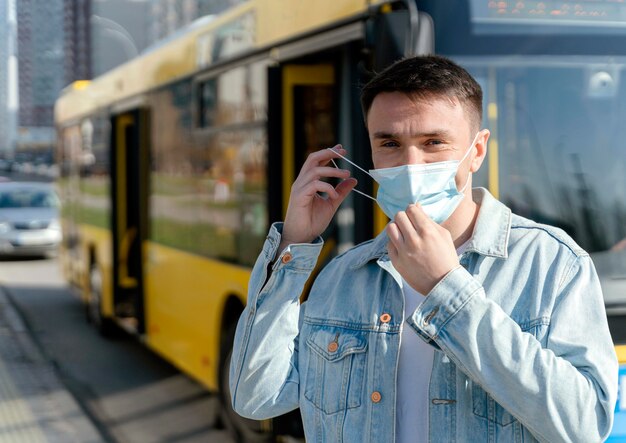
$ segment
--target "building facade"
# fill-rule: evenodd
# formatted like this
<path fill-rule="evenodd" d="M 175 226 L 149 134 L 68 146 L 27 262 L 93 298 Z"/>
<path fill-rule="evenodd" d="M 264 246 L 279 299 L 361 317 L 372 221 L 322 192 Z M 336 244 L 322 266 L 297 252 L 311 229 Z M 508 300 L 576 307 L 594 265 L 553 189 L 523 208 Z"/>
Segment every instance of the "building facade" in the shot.
<path fill-rule="evenodd" d="M 19 119 L 20 127 L 53 127 L 53 110 L 54 104 L 61 91 L 66 85 L 66 79 L 64 69 L 65 56 L 64 51 L 64 0 L 17 0 L 18 36 L 20 104 Z"/>
<path fill-rule="evenodd" d="M 69 84 L 77 80 L 91 79 L 93 70 L 92 59 L 91 19 L 92 15 L 92 0 L 64 0 L 64 25 L 65 83 Z"/>
<path fill-rule="evenodd" d="M 15 0 L 0 0 L 0 157 L 12 157 L 15 147 L 17 135 L 17 119 L 18 97 L 17 68 L 16 21 L 16 13 Z"/>
<path fill-rule="evenodd" d="M 91 0 L 17 0 L 17 26 L 19 65 L 19 128 L 16 148 L 21 151 L 42 151 L 51 150 L 55 143 L 54 120 L 54 104 L 64 87 L 77 80 L 90 79 L 92 75 L 91 24 Z"/>

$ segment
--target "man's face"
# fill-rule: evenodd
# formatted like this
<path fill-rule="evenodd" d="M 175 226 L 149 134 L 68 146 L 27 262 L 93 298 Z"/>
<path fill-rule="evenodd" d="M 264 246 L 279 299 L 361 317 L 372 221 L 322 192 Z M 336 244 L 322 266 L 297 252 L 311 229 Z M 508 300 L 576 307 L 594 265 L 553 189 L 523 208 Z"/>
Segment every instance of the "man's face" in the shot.
<path fill-rule="evenodd" d="M 381 93 L 375 97 L 367 117 L 367 122 L 372 152 L 374 168 L 387 168 L 410 164 L 419 164 L 462 159 L 474 138 L 475 134 L 471 128 L 470 119 L 462 105 L 457 101 L 452 102 L 447 97 L 439 98 L 435 97 L 423 100 L 415 100 L 401 92 Z M 457 184 L 466 180 L 469 167 L 460 167 L 457 179 Z"/>

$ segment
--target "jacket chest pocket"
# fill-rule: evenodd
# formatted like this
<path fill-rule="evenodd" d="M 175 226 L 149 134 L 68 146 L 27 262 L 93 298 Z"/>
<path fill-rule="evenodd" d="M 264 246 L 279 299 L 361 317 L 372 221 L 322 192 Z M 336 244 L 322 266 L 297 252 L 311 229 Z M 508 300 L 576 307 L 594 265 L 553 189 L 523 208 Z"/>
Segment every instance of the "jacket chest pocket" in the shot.
<path fill-rule="evenodd" d="M 315 406 L 327 414 L 331 414 L 360 406 L 363 385 L 365 377 L 367 338 L 364 332 L 325 326 L 313 326 L 310 334 L 306 342 L 309 355 L 309 362 L 307 366 L 304 393 L 305 398 Z"/>

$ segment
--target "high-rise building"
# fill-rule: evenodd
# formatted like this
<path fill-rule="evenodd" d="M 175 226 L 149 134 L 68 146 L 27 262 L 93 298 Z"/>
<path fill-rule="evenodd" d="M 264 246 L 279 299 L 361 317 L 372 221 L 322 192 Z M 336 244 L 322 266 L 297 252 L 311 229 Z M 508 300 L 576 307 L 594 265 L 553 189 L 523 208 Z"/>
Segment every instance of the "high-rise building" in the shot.
<path fill-rule="evenodd" d="M 15 148 L 17 134 L 17 118 L 18 98 L 16 43 L 16 19 L 15 0 L 0 0 L 0 156 L 11 157 Z"/>
<path fill-rule="evenodd" d="M 75 80 L 90 79 L 92 74 L 91 47 L 91 0 L 17 0 L 17 26 L 19 65 L 19 119 L 18 150 L 43 150 L 52 149 L 55 139 L 53 116 L 54 104 L 62 89 Z"/>
<path fill-rule="evenodd" d="M 64 0 L 17 0 L 19 71 L 20 105 L 19 122 L 21 127 L 53 127 L 53 106 L 62 89 L 66 86 L 64 67 L 65 56 L 64 51 Z"/>
<path fill-rule="evenodd" d="M 8 14 L 8 4 L 7 0 L 0 0 L 0 154 L 8 149 L 10 142 L 8 136 L 7 118 L 8 112 L 7 100 L 8 98 L 8 69 L 9 37 Z"/>
<path fill-rule="evenodd" d="M 65 53 L 65 83 L 68 84 L 77 80 L 92 79 L 92 45 L 91 32 L 92 0 L 64 0 L 64 33 L 65 41 L 64 45 Z"/>

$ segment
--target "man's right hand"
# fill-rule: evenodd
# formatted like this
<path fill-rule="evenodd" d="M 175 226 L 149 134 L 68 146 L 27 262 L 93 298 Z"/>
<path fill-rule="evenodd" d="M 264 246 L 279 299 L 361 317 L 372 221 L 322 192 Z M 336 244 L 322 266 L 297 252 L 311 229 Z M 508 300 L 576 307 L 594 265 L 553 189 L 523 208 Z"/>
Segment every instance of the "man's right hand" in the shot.
<path fill-rule="evenodd" d="M 350 171 L 328 166 L 331 160 L 340 157 L 337 153 L 345 156 L 347 151 L 337 144 L 334 148 L 320 150 L 309 155 L 292 186 L 288 207 L 283 227 L 282 238 L 278 253 L 290 244 L 297 243 L 310 243 L 324 231 L 328 226 L 339 206 L 357 183 L 356 179 L 350 177 Z M 321 179 L 329 177 L 344 179 L 335 187 Z M 317 192 L 323 192 L 327 194 L 328 198 L 321 197 Z"/>

